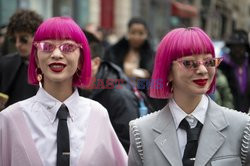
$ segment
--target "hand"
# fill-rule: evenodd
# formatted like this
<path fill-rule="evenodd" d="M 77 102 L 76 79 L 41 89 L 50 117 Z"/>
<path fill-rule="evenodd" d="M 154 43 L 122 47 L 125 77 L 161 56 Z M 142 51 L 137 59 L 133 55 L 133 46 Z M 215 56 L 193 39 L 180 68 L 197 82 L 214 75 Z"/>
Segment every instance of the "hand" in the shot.
<path fill-rule="evenodd" d="M 4 109 L 5 108 L 5 104 L 6 104 L 9 98 L 9 96 L 3 93 L 0 93 L 0 111 Z"/>
<path fill-rule="evenodd" d="M 133 69 L 132 74 L 134 77 L 139 78 L 149 78 L 150 76 L 150 74 L 146 69 L 138 68 L 137 69 Z"/>

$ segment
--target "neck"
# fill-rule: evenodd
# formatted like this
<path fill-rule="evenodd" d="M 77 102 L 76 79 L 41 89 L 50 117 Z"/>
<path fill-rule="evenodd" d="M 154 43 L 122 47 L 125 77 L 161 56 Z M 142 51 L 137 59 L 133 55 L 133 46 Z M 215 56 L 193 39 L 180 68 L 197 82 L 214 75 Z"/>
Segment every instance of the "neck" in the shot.
<path fill-rule="evenodd" d="M 188 114 L 192 113 L 199 103 L 201 101 L 202 95 L 195 95 L 197 96 L 191 95 L 186 95 L 182 93 L 181 94 L 175 93 L 174 93 L 173 97 L 176 103 L 184 112 Z"/>
<path fill-rule="evenodd" d="M 62 102 L 64 101 L 73 93 L 72 82 L 65 82 L 61 83 L 61 82 L 59 83 L 52 83 L 48 84 L 44 83 L 43 87 L 46 91 L 48 93 L 52 96 L 58 100 Z"/>
<path fill-rule="evenodd" d="M 130 50 L 128 51 L 135 52 L 139 52 L 139 48 L 134 47 L 130 47 Z"/>

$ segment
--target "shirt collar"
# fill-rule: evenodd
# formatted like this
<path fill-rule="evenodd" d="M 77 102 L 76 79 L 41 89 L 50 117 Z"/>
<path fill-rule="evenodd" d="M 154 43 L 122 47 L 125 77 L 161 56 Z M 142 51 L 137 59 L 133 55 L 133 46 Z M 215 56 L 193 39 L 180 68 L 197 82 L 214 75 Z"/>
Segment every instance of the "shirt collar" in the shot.
<path fill-rule="evenodd" d="M 58 100 L 46 92 L 43 88 L 39 88 L 39 89 L 35 97 L 36 101 L 42 105 L 44 106 L 43 112 L 44 112 L 49 119 L 50 122 L 53 123 L 55 121 L 57 112 L 62 104 L 65 104 L 67 107 L 69 111 L 69 115 L 71 120 L 74 121 L 74 120 L 77 116 L 77 109 L 75 108 L 77 100 L 79 96 L 78 90 L 76 88 L 74 91 L 71 96 L 67 98 L 64 102 L 62 102 Z"/>
<path fill-rule="evenodd" d="M 206 95 L 203 95 L 201 100 L 200 102 L 192 113 L 190 114 L 185 113 L 176 103 L 174 100 L 175 99 L 170 99 L 169 103 L 169 107 L 174 120 L 175 126 L 176 124 L 176 129 L 177 129 L 181 121 L 187 116 L 192 116 L 196 118 L 200 123 L 204 124 L 206 112 L 207 112 L 208 104 L 208 99 Z"/>

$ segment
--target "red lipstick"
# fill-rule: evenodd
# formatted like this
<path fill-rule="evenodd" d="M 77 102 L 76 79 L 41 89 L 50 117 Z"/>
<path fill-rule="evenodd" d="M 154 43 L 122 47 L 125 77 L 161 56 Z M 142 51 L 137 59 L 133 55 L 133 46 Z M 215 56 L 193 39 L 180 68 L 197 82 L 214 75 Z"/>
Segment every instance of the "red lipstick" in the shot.
<path fill-rule="evenodd" d="M 59 73 L 57 72 L 62 72 L 66 65 L 62 63 L 60 63 L 56 62 L 58 63 L 53 63 L 49 64 L 50 69 L 54 72 Z"/>
<path fill-rule="evenodd" d="M 205 86 L 207 83 L 207 79 L 199 79 L 197 80 L 193 80 L 193 82 L 200 86 Z"/>

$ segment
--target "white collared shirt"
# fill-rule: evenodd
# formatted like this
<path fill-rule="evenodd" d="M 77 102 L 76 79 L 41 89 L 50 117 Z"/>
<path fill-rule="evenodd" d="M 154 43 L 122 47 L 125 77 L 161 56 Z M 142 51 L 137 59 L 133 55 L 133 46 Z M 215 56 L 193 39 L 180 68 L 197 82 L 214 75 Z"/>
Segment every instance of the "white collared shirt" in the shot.
<path fill-rule="evenodd" d="M 175 99 L 170 99 L 169 103 L 169 107 L 174 120 L 175 126 L 176 128 L 179 145 L 180 151 L 182 156 L 183 156 L 185 147 L 187 142 L 187 134 L 185 130 L 177 127 L 179 127 L 179 125 L 185 117 L 192 129 L 193 128 L 196 126 L 196 125 L 198 121 L 203 124 L 204 124 L 206 114 L 208 106 L 208 97 L 204 95 L 203 95 L 201 100 L 200 102 L 195 109 L 191 114 L 187 114 L 178 106 L 174 100 Z"/>
<path fill-rule="evenodd" d="M 24 116 L 27 123 L 31 132 L 31 135 L 33 139 L 41 159 L 44 165 L 49 166 L 56 166 L 57 146 L 56 139 L 58 123 L 58 119 L 56 118 L 56 114 L 62 103 L 50 95 L 41 87 L 35 96 L 25 101 L 21 102 L 24 112 Z M 69 130 L 70 140 L 70 165 L 73 166 L 77 165 L 83 147 L 85 142 L 87 121 L 90 114 L 91 109 L 88 103 L 88 98 L 85 103 L 83 99 L 79 94 L 76 89 L 73 94 L 63 102 L 68 108 L 69 112 L 69 116 L 67 120 Z"/>

